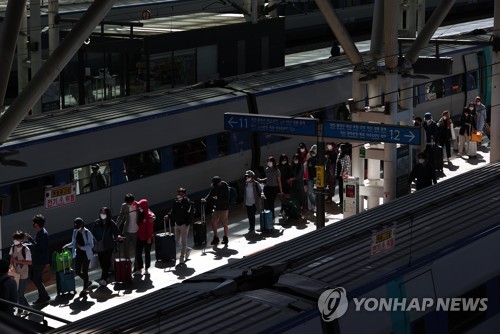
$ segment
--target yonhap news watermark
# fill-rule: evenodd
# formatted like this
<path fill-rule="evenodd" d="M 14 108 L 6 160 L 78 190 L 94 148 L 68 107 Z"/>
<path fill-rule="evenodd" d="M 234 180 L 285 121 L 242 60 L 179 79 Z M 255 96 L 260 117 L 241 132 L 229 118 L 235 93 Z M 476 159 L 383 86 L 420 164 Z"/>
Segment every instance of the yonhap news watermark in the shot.
<path fill-rule="evenodd" d="M 411 312 L 409 311 L 424 312 L 434 310 L 438 311 L 455 312 L 457 311 L 464 312 L 486 311 L 488 307 L 488 298 L 461 298 L 457 297 L 445 298 L 385 298 L 363 297 L 352 299 L 354 306 L 353 311 L 357 312 L 362 311 L 374 312 L 376 311 L 399 312 Z M 318 300 L 318 307 L 324 321 L 329 322 L 341 317 L 348 311 L 349 303 L 345 289 L 341 287 L 325 290 L 320 296 Z"/>

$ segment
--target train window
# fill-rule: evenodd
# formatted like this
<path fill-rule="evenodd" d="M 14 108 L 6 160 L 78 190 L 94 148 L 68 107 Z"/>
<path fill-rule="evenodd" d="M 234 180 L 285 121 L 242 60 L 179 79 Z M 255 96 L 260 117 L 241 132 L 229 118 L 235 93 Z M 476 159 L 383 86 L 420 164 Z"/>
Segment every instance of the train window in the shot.
<path fill-rule="evenodd" d="M 207 160 L 207 147 L 205 138 L 198 138 L 198 139 L 185 142 L 177 144 L 173 146 L 173 168 L 179 168 L 199 163 Z"/>
<path fill-rule="evenodd" d="M 217 142 L 218 156 L 224 156 L 228 154 L 229 154 L 230 145 L 229 141 L 230 141 L 229 135 L 230 136 L 229 132 L 224 132 L 219 134 L 217 138 Z"/>
<path fill-rule="evenodd" d="M 47 175 L 45 176 L 28 180 L 11 185 L 12 202 L 12 206 L 14 211 L 19 211 L 29 209 L 35 207 L 44 205 L 44 190 L 46 186 L 50 186 L 54 185 L 55 179 L 54 175 Z"/>
<path fill-rule="evenodd" d="M 437 79 L 427 84 L 425 89 L 426 95 L 426 101 L 428 101 L 443 97 L 445 92 L 445 84 L 443 79 Z"/>
<path fill-rule="evenodd" d="M 451 94 L 456 94 L 462 92 L 463 90 L 464 85 L 463 84 L 463 76 L 462 74 L 458 74 L 451 77 Z"/>
<path fill-rule="evenodd" d="M 483 322 L 487 317 L 487 309 L 481 311 L 480 309 L 482 305 L 478 301 L 478 306 L 473 310 L 447 312 L 448 318 L 448 333 L 463 333 Z M 460 296 L 461 300 L 465 300 L 469 299 L 472 300 L 477 301 L 482 298 L 487 298 L 487 291 L 486 284 L 483 284 L 471 290 Z"/>
<path fill-rule="evenodd" d="M 470 71 L 466 73 L 466 78 L 467 90 L 471 90 L 479 88 L 478 87 L 478 83 L 477 85 L 478 79 L 478 75 L 477 71 L 473 70 L 475 71 Z"/>
<path fill-rule="evenodd" d="M 131 181 L 136 180 L 142 178 L 160 173 L 161 169 L 161 160 L 159 150 L 155 149 L 155 150 L 146 151 L 124 157 L 123 161 L 124 163 L 124 171 L 126 175 L 126 180 Z"/>
<path fill-rule="evenodd" d="M 77 195 L 83 193 L 99 190 L 108 187 L 110 184 L 110 170 L 108 162 L 101 162 L 73 169 L 72 171 L 71 180 L 76 182 L 76 191 Z"/>

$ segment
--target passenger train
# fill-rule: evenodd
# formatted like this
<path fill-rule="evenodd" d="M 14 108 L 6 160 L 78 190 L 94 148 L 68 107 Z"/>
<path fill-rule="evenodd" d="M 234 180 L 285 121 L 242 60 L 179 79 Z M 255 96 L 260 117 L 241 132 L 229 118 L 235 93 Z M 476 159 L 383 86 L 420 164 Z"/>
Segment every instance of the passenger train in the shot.
<path fill-rule="evenodd" d="M 227 264 L 112 308 L 55 329 L 47 329 L 46 333 L 198 333 L 202 332 L 249 333 L 326 333 L 330 334 L 359 333 L 385 334 L 390 333 L 440 334 L 445 333 L 497 333 L 500 329 L 500 264 L 495 256 L 500 250 L 500 207 L 497 203 L 500 178 L 500 162 L 494 162 L 359 214 Z M 471 203 L 471 209 L 464 208 L 464 203 Z"/>
<path fill-rule="evenodd" d="M 270 154 L 276 157 L 283 153 L 293 154 L 299 141 L 306 141 L 309 145 L 316 142 L 318 138 L 286 138 L 278 135 L 246 132 L 230 132 L 224 130 L 224 114 L 228 112 L 290 116 L 308 116 L 322 120 L 349 119 L 348 101 L 352 85 L 352 67 L 343 55 L 315 62 L 270 70 L 204 83 L 181 89 L 155 92 L 71 108 L 56 112 L 26 118 L 0 148 L 0 202 L 1 250 L 10 246 L 12 234 L 17 230 L 32 231 L 31 218 L 40 212 L 47 217 L 47 229 L 55 240 L 61 237 L 66 239 L 75 217 L 81 216 L 87 224 L 97 218 L 100 206 L 108 206 L 116 217 L 125 194 L 131 192 L 138 198 L 147 198 L 158 216 L 167 208 L 178 187 L 184 186 L 192 198 L 199 198 L 208 192 L 211 176 L 218 175 L 230 182 L 239 181 L 247 169 L 258 169 Z M 480 94 L 489 107 L 491 89 L 491 46 L 447 45 L 438 47 L 442 56 L 453 57 L 453 74 L 444 76 L 429 75 L 429 79 L 414 79 L 414 113 L 421 116 L 430 110 L 436 119 L 443 109 L 451 110 L 453 114 L 460 113 L 467 102 Z M 98 164 L 107 181 L 107 186 L 99 190 L 92 185 L 90 165 Z M 436 79 L 443 83 L 443 94 L 430 100 L 429 87 Z M 490 35 L 488 33 L 456 37 L 488 42 Z M 435 48 L 431 46 L 422 53 L 428 56 L 435 54 Z"/>

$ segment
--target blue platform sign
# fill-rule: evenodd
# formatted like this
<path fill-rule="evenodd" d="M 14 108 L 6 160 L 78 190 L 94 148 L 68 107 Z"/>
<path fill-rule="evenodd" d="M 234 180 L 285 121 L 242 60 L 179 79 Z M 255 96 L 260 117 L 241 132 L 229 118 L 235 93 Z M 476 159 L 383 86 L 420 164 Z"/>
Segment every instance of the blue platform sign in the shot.
<path fill-rule="evenodd" d="M 421 139 L 421 129 L 417 127 L 392 125 L 355 122 L 325 121 L 323 124 L 323 136 L 326 137 L 353 140 L 371 142 L 380 142 L 395 143 L 411 145 L 420 145 Z"/>
<path fill-rule="evenodd" d="M 292 135 L 317 136 L 318 121 L 312 118 L 279 116 L 257 115 L 238 113 L 225 113 L 224 118 L 224 129 L 232 131 L 246 131 L 263 132 L 277 134 Z"/>

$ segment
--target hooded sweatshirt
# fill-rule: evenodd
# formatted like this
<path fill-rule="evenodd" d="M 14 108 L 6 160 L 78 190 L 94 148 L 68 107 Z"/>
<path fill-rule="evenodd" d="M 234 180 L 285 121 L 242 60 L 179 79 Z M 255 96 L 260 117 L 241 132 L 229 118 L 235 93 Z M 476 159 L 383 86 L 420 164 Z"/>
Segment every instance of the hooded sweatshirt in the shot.
<path fill-rule="evenodd" d="M 149 209 L 149 205 L 147 199 L 141 199 L 138 203 L 139 209 L 138 220 L 138 224 L 139 228 L 137 232 L 137 238 L 140 240 L 145 241 L 149 239 L 152 239 L 154 230 L 154 224 L 155 216 L 153 212 Z"/>

